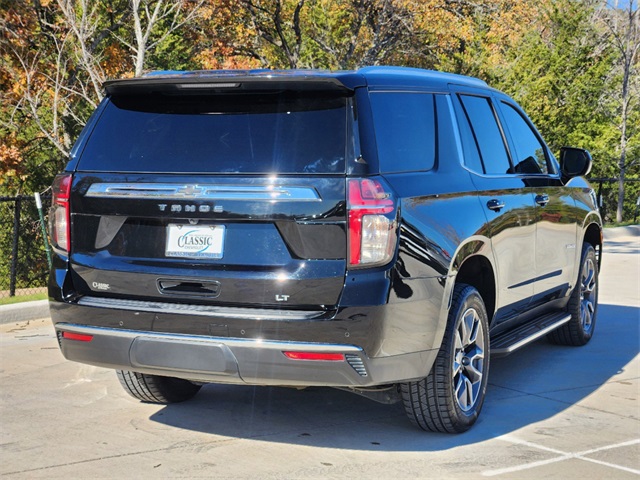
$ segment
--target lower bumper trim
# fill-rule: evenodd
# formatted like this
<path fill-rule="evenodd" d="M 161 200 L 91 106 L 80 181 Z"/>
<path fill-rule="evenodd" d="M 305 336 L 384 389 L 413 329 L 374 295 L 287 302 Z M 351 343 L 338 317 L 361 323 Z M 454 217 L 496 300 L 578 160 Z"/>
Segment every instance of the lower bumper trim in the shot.
<path fill-rule="evenodd" d="M 426 377 L 438 351 L 427 351 L 389 357 L 369 358 L 359 346 L 342 344 L 327 344 L 213 337 L 148 332 L 95 327 L 66 323 L 56 323 L 55 328 L 59 332 L 93 336 L 92 342 L 80 342 L 66 339 L 64 335 L 59 335 L 63 355 L 70 360 L 102 367 L 180 378 L 203 382 L 262 385 L 359 387 L 386 384 Z M 292 351 L 311 352 L 344 355 L 345 361 L 302 361 L 289 358 L 283 353 Z"/>

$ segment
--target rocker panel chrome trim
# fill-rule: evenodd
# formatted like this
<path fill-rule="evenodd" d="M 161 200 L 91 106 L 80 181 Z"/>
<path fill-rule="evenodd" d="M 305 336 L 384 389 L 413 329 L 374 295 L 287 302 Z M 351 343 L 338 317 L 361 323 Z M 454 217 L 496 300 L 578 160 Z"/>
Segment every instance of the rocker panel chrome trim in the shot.
<path fill-rule="evenodd" d="M 571 320 L 571 315 L 567 315 L 562 317 L 558 320 L 538 330 L 526 337 L 503 347 L 491 348 L 489 353 L 492 355 L 500 356 L 509 354 L 522 347 L 538 339 L 557 328 Z"/>

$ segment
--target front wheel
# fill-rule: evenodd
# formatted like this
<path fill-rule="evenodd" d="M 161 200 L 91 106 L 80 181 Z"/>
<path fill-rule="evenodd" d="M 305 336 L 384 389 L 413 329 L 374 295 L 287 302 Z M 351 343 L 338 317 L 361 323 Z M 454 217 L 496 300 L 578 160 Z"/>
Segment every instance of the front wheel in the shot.
<path fill-rule="evenodd" d="M 567 310 L 571 317 L 570 321 L 548 334 L 547 338 L 552 343 L 561 345 L 578 346 L 586 345 L 592 337 L 594 332 L 596 319 L 598 300 L 598 263 L 595 251 L 592 245 L 585 243 L 582 250 L 580 269 L 577 283 L 572 292 L 568 305 Z"/>
<path fill-rule="evenodd" d="M 190 399 L 197 394 L 202 386 L 193 383 L 187 380 L 177 378 L 152 375 L 135 372 L 118 370 L 117 375 L 119 380 L 124 389 L 133 397 L 146 403 L 165 404 L 180 402 Z"/>
<path fill-rule="evenodd" d="M 449 312 L 448 323 L 440 350 L 429 375 L 421 380 L 401 384 L 401 391 L 406 413 L 413 423 L 424 430 L 447 433 L 460 433 L 466 431 L 476 422 L 485 398 L 489 366 L 489 349 L 488 318 L 482 297 L 474 287 L 464 284 L 457 284 L 454 289 L 452 305 Z"/>

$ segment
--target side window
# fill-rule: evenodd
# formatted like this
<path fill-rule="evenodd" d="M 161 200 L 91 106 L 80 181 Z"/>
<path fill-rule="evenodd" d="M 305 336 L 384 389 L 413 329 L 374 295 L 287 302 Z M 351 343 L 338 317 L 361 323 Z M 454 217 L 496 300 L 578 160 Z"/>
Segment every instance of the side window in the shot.
<path fill-rule="evenodd" d="M 480 153 L 482 163 L 484 167 L 484 173 L 489 174 L 501 174 L 512 173 L 511 166 L 505 144 L 492 107 L 488 98 L 468 95 L 460 95 L 460 96 L 467 118 L 471 125 L 475 142 Z"/>
<path fill-rule="evenodd" d="M 545 174 L 548 172 L 545 148 L 526 120 L 522 116 L 513 106 L 502 101 L 502 111 L 515 148 L 513 161 L 515 173 L 534 174 Z"/>
<path fill-rule="evenodd" d="M 436 128 L 434 98 L 432 94 L 395 92 L 374 92 L 370 94 L 381 173 L 423 171 L 432 169 L 435 163 L 436 149 Z"/>
<path fill-rule="evenodd" d="M 479 173 L 485 173 L 480 156 L 480 154 L 473 130 L 471 128 L 467 115 L 459 102 L 454 101 L 454 110 L 455 110 L 460 134 L 464 157 L 464 164 L 473 171 Z"/>

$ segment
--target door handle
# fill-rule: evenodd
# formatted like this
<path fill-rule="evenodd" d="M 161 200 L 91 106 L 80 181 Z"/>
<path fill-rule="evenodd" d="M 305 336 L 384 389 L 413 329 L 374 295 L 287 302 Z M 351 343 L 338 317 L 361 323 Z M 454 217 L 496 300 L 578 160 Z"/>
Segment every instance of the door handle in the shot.
<path fill-rule="evenodd" d="M 499 211 L 503 208 L 505 207 L 505 203 L 502 201 L 498 199 L 492 199 L 487 202 L 487 206 L 490 210 L 498 212 Z"/>
<path fill-rule="evenodd" d="M 540 194 L 542 195 L 537 195 L 535 198 L 535 202 L 539 205 L 543 207 L 549 202 L 549 196 L 546 194 Z"/>
<path fill-rule="evenodd" d="M 220 283 L 216 281 L 206 281 L 202 282 L 194 280 L 172 279 L 157 279 L 157 287 L 159 292 L 163 294 L 190 296 L 217 297 L 220 292 Z"/>

